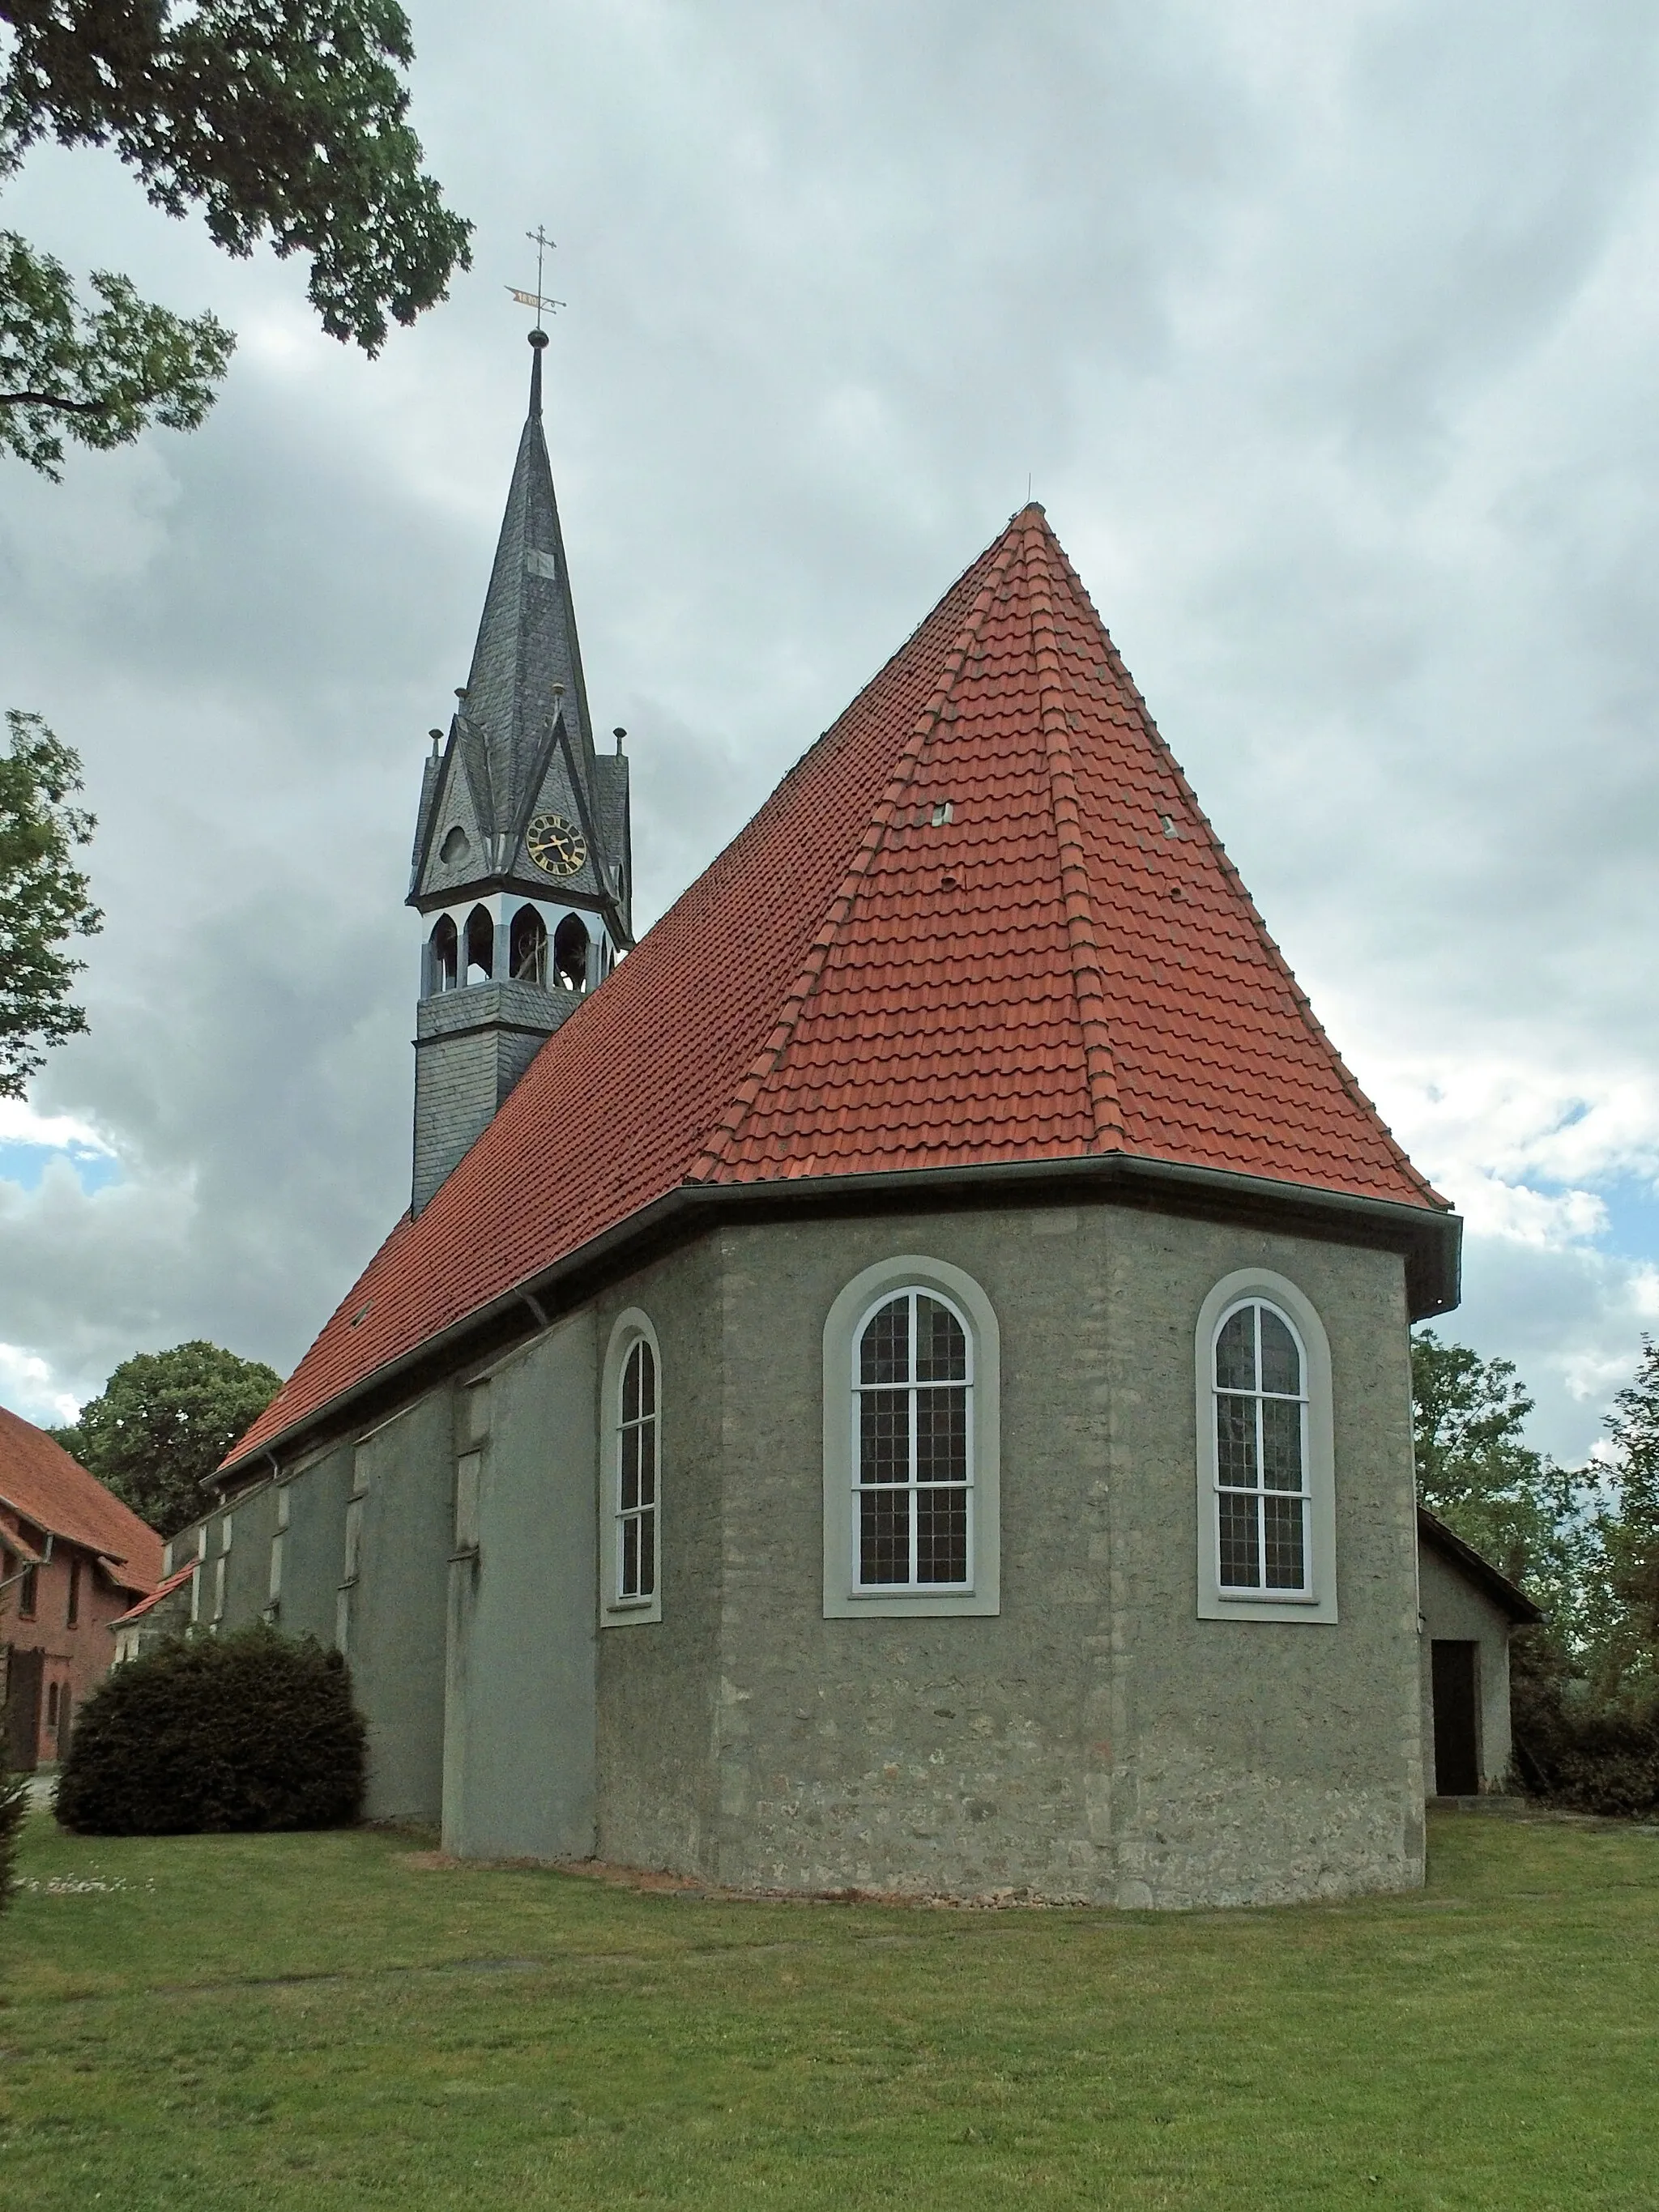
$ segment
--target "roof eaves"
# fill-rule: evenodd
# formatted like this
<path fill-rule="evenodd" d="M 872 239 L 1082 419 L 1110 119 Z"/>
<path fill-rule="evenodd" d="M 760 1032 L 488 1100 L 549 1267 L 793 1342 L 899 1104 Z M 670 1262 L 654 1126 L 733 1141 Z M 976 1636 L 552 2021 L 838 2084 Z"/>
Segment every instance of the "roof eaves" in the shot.
<path fill-rule="evenodd" d="M 43 1518 L 40 1509 L 21 1504 L 6 1492 L 0 1492 L 0 1504 L 56 1540 L 74 1545 L 112 1565 L 126 1565 L 128 1554 L 112 1553 L 100 1541 L 61 1525 L 52 1518 Z M 13 1534 L 13 1542 L 21 1540 Z"/>
<path fill-rule="evenodd" d="M 215 1486 L 264 1457 L 276 1466 L 282 1449 L 340 1422 L 352 1405 L 424 1367 L 441 1365 L 471 1340 L 483 1340 L 520 1308 L 530 1314 L 538 1330 L 550 1324 L 549 1307 L 563 1286 L 617 1265 L 636 1248 L 675 1231 L 689 1214 L 705 1213 L 711 1226 L 723 1214 L 781 1206 L 792 1211 L 826 1204 L 945 1195 L 957 1189 L 1119 1184 L 1132 1193 L 1189 1192 L 1199 1206 L 1299 1215 L 1307 1221 L 1370 1229 L 1375 1241 L 1406 1250 L 1411 1319 L 1426 1319 L 1458 1304 L 1462 1220 L 1449 1211 L 1115 1152 L 915 1170 L 720 1182 L 688 1180 L 401 1354 L 393 1357 L 214 1471 L 204 1486 Z"/>

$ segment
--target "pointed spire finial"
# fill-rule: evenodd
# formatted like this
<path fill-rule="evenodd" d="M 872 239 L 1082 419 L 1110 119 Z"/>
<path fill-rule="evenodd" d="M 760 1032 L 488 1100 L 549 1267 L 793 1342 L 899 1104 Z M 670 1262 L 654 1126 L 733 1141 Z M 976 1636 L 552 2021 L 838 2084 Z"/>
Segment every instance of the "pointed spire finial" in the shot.
<path fill-rule="evenodd" d="M 566 303 L 546 295 L 543 289 L 545 252 L 556 243 L 546 235 L 544 227 L 538 224 L 537 231 L 525 234 L 538 248 L 537 285 L 533 293 L 508 286 L 509 294 L 518 303 L 533 308 L 539 316 L 544 310 L 556 312 Z M 534 350 L 529 412 L 532 417 L 539 417 L 542 412 L 542 382 L 541 354 L 549 343 L 548 333 L 538 325 L 530 332 L 528 341 Z"/>

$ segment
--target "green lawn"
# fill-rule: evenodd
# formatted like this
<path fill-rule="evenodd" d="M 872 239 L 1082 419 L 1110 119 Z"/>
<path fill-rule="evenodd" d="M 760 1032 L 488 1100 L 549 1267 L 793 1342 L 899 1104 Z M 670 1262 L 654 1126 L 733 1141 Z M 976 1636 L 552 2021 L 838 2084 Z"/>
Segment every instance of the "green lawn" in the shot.
<path fill-rule="evenodd" d="M 1434 1824 L 1427 1893 L 1349 1905 L 1175 1916 L 732 1903 L 633 1893 L 537 1870 L 441 1870 L 411 1863 L 409 1840 L 370 1834 L 109 1842 L 69 1838 L 37 1815 L 27 1839 L 24 1890 L 0 1923 L 0 2205 L 33 2212 L 211 2208 L 690 2207 L 1325 2207 L 1659 2208 L 1659 1834 L 1449 1816 Z"/>

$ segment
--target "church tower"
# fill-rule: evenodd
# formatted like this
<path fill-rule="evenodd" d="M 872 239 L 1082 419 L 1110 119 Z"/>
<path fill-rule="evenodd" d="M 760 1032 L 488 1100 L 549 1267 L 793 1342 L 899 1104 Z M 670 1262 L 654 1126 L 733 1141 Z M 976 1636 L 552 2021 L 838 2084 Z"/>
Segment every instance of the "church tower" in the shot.
<path fill-rule="evenodd" d="M 417 1215 L 494 1116 L 544 1041 L 603 981 L 630 944 L 631 861 L 628 769 L 618 732 L 615 754 L 598 755 L 593 743 L 567 566 L 542 419 L 542 355 L 547 336 L 533 331 L 530 400 L 467 683 L 459 692 L 447 740 L 435 730 L 422 781 L 409 901 L 422 918 L 423 940 L 416 1041 L 412 1210 Z"/>

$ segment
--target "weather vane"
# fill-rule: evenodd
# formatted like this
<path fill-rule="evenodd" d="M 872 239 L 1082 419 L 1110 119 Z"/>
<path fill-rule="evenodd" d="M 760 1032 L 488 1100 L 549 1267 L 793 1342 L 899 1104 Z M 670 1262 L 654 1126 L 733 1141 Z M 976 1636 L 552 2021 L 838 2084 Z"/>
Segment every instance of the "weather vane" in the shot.
<path fill-rule="evenodd" d="M 525 235 L 538 246 L 537 289 L 532 293 L 511 286 L 506 287 L 515 301 L 535 310 L 539 317 L 543 310 L 556 311 L 567 303 L 545 295 L 543 290 L 544 255 L 556 243 L 545 234 L 544 227 L 538 224 L 537 231 Z"/>

